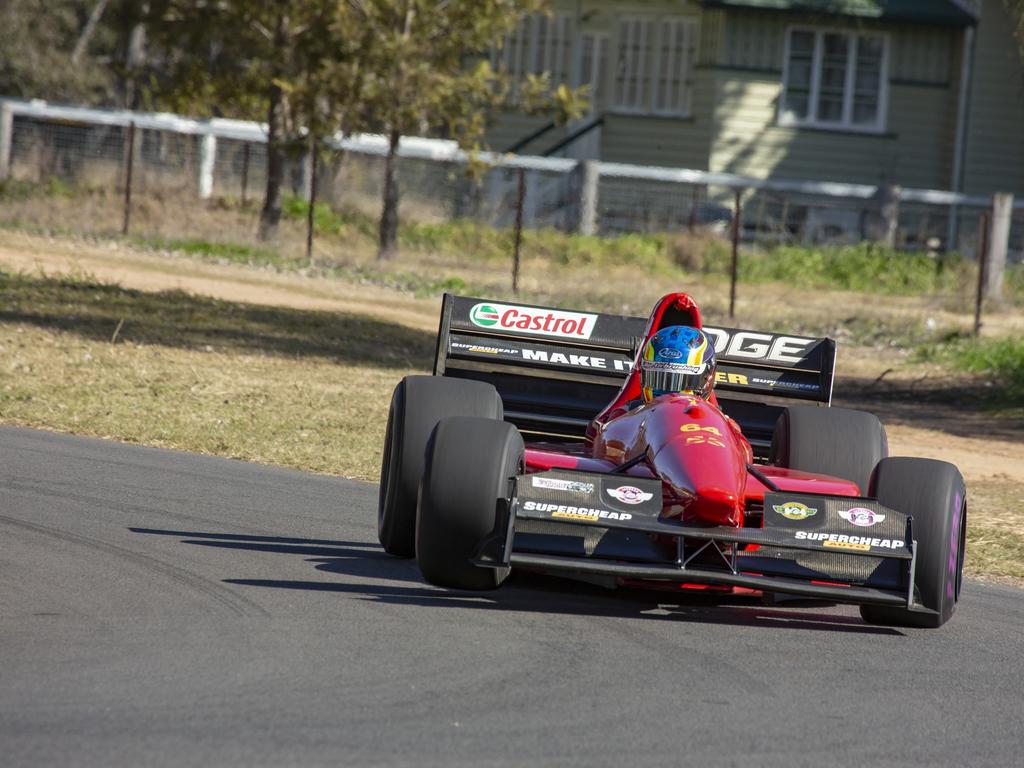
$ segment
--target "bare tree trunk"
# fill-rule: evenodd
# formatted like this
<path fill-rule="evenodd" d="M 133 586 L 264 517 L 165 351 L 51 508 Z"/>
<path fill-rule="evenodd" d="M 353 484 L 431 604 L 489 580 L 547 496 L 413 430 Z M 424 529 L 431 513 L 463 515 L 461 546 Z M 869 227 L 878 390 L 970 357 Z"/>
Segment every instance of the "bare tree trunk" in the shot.
<path fill-rule="evenodd" d="M 267 166 L 265 195 L 259 223 L 259 239 L 270 240 L 276 237 L 282 212 L 282 188 L 284 180 L 286 163 L 285 140 L 285 110 L 284 93 L 274 78 L 269 89 L 268 117 Z M 275 52 L 280 55 L 286 45 L 288 30 L 288 18 L 283 13 L 278 16 L 274 39 Z"/>
<path fill-rule="evenodd" d="M 125 108 L 134 110 L 139 108 L 140 102 L 140 96 L 138 86 L 138 77 L 147 59 L 146 44 L 147 46 L 145 24 L 140 20 L 132 27 L 126 57 L 127 78 L 125 84 Z M 145 18 L 148 11 L 148 3 L 143 3 L 139 11 L 141 18 Z"/>
<path fill-rule="evenodd" d="M 73 50 L 71 57 L 71 63 L 77 66 L 80 62 L 82 56 L 86 51 L 97 26 L 105 10 L 108 0 L 97 0 Z"/>
<path fill-rule="evenodd" d="M 275 84 L 271 86 L 268 113 L 267 165 L 265 196 L 259 222 L 259 237 L 263 240 L 270 240 L 276 237 L 282 213 L 282 188 L 285 174 L 286 156 L 284 145 L 283 96 L 280 87 Z"/>
<path fill-rule="evenodd" d="M 390 259 L 397 255 L 397 242 L 399 195 L 397 159 L 397 152 L 400 136 L 399 131 L 392 129 L 389 135 L 389 146 L 385 164 L 385 176 L 382 211 L 379 227 L 379 241 L 378 260 Z"/>

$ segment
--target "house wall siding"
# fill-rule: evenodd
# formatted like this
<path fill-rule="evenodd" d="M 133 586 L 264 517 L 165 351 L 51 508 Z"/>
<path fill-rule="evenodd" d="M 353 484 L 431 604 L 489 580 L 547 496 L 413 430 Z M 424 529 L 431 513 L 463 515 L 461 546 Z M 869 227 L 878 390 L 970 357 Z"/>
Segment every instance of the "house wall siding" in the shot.
<path fill-rule="evenodd" d="M 782 72 L 786 30 L 791 26 L 821 26 L 812 18 L 751 13 L 729 15 L 715 79 L 715 122 L 710 161 L 710 170 L 762 177 L 823 180 L 873 184 L 892 183 L 915 187 L 940 188 L 949 187 L 955 113 L 955 83 L 949 81 L 955 58 L 954 38 L 944 29 L 881 26 L 873 23 L 839 24 L 832 18 L 826 26 L 839 29 L 882 29 L 890 34 L 891 55 L 889 97 L 886 132 L 878 135 L 779 126 L 775 118 L 782 89 Z"/>
<path fill-rule="evenodd" d="M 871 184 L 892 183 L 921 188 L 948 188 L 953 141 L 950 140 L 949 90 L 915 86 L 890 85 L 889 131 L 880 135 L 851 133 L 779 126 L 775 122 L 775 109 L 781 90 L 779 83 L 753 74 L 730 72 L 728 78 L 722 78 L 717 84 L 718 104 L 715 134 L 710 164 L 711 170 L 765 178 L 811 179 Z"/>
<path fill-rule="evenodd" d="M 1012 192 L 1024 198 L 1024 62 L 1020 57 L 1009 16 L 999 0 L 984 0 L 975 46 L 974 75 L 970 100 L 969 121 L 964 174 L 964 191 L 970 194 L 990 194 L 997 191 Z"/>

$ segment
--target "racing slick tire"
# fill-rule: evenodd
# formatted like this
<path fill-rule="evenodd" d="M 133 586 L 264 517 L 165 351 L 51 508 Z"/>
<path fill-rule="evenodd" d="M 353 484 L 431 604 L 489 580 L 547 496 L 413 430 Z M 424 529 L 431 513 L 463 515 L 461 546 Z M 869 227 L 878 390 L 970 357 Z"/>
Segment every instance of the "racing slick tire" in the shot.
<path fill-rule="evenodd" d="M 388 416 L 382 463 L 378 510 L 378 537 L 385 551 L 392 555 L 409 558 L 415 555 L 416 500 L 419 483 L 423 472 L 425 451 L 430 434 L 440 419 L 452 416 L 480 416 L 499 420 L 503 419 L 503 404 L 492 384 L 469 380 L 420 375 L 404 377 L 394 389 Z"/>
<path fill-rule="evenodd" d="M 959 470 L 953 464 L 929 459 L 897 457 L 882 459 L 872 476 L 870 492 L 884 505 L 913 517 L 911 528 L 916 544 L 915 588 L 917 600 L 927 611 L 882 606 L 863 605 L 860 609 L 863 619 L 869 623 L 893 626 L 934 628 L 943 625 L 952 615 L 958 603 L 962 581 L 967 517 L 966 488 Z"/>
<path fill-rule="evenodd" d="M 825 408 L 814 406 L 792 406 L 785 409 L 777 420 L 770 451 L 770 463 L 786 468 L 827 475 L 854 481 L 863 494 L 867 490 L 872 472 L 880 460 L 888 456 L 888 444 L 885 429 L 877 417 L 870 413 L 840 408 Z"/>
<path fill-rule="evenodd" d="M 488 536 L 500 530 L 499 502 L 509 498 L 510 478 L 524 471 L 524 448 L 521 435 L 512 424 L 492 419 L 456 417 L 441 420 L 432 433 L 426 454 L 426 464 L 420 487 L 416 529 L 416 556 L 421 572 L 428 582 L 443 587 L 471 590 L 487 590 L 497 588 L 508 577 L 509 569 L 479 566 L 471 562 Z"/>

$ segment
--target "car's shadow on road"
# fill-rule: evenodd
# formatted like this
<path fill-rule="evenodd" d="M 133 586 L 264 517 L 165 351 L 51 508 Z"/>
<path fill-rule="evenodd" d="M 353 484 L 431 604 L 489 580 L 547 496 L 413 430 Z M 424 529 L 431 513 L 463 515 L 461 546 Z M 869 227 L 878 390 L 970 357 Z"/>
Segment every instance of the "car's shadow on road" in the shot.
<path fill-rule="evenodd" d="M 858 617 L 834 613 L 830 604 L 811 601 L 796 601 L 766 606 L 757 596 L 693 594 L 649 589 L 608 589 L 578 581 L 528 572 L 515 572 L 499 591 L 475 592 L 442 589 L 425 584 L 414 561 L 387 556 L 376 542 L 344 541 L 139 528 L 129 528 L 134 533 L 181 538 L 182 543 L 204 547 L 302 556 L 320 572 L 349 578 L 341 580 L 224 579 L 227 584 L 274 589 L 341 593 L 390 604 L 473 609 L 680 621 L 736 626 L 767 627 L 878 635 L 903 635 L 899 630 L 865 624 Z M 367 582 L 405 582 L 410 585 Z"/>

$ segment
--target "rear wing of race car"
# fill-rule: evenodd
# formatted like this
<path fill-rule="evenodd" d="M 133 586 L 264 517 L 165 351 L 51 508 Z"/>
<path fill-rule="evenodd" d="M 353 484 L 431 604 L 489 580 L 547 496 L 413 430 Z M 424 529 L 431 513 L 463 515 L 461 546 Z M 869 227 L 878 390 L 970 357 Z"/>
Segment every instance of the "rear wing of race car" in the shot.
<path fill-rule="evenodd" d="M 642 342 L 647 318 L 582 312 L 520 304 L 512 304 L 447 294 L 443 297 L 433 374 L 486 381 L 494 385 L 504 402 L 505 418 L 533 439 L 581 440 L 590 421 L 613 399 L 630 372 L 638 343 Z M 777 417 L 786 404 L 794 401 L 830 405 L 837 344 L 831 339 L 786 335 L 704 325 L 704 329 L 714 341 L 718 363 L 716 393 L 722 409 L 738 422 L 759 455 L 766 455 Z"/>

